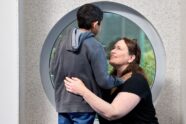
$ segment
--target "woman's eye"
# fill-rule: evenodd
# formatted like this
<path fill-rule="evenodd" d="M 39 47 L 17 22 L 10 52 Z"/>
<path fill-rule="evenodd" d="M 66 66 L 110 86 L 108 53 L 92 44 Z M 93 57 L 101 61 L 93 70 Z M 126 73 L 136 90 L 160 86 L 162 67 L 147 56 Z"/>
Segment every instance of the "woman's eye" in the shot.
<path fill-rule="evenodd" d="M 116 48 L 119 50 L 121 50 L 121 48 L 119 47 Z"/>
<path fill-rule="evenodd" d="M 117 50 L 121 50 L 121 48 L 116 46 L 111 49 L 114 50 L 114 49 Z"/>
<path fill-rule="evenodd" d="M 116 49 L 116 47 L 113 47 L 112 50 Z"/>

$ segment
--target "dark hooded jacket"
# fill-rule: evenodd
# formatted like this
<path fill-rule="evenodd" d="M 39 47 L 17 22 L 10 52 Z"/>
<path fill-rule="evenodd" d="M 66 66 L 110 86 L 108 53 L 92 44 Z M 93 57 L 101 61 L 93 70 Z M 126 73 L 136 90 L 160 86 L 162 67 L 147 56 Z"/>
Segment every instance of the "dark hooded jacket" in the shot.
<path fill-rule="evenodd" d="M 56 49 L 56 54 L 53 62 L 51 66 L 51 72 L 54 76 L 55 97 L 56 107 L 57 112 L 61 113 L 76 112 L 93 112 L 93 110 L 84 100 L 81 96 L 70 93 L 66 91 L 64 84 L 64 79 L 66 76 L 71 77 L 77 77 L 81 79 L 84 83 L 86 87 L 96 94 L 96 95 L 101 96 L 101 88 L 108 89 L 109 89 L 122 83 L 124 82 L 119 78 L 108 75 L 107 70 L 107 64 L 105 52 L 102 46 L 95 38 L 93 33 L 89 32 L 82 32 L 81 30 L 77 29 L 73 29 L 71 30 L 67 30 L 64 34 L 61 42 L 57 50 Z"/>

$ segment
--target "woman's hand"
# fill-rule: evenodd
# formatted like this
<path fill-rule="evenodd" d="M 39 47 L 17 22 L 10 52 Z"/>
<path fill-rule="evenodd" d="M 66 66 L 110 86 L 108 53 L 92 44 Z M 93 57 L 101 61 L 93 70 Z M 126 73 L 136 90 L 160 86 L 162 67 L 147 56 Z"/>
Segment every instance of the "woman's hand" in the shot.
<path fill-rule="evenodd" d="M 77 94 L 83 96 L 84 91 L 87 89 L 82 81 L 78 78 L 72 77 L 73 78 L 66 77 L 64 81 L 67 92 L 68 91 L 72 93 Z"/>

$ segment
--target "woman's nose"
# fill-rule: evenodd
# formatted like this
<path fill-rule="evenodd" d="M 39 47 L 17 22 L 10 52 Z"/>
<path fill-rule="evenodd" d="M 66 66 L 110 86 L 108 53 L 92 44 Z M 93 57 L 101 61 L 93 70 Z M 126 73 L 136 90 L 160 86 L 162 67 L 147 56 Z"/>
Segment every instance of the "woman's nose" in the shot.
<path fill-rule="evenodd" d="M 111 54 L 114 54 L 115 53 L 115 49 L 112 49 L 111 52 Z"/>

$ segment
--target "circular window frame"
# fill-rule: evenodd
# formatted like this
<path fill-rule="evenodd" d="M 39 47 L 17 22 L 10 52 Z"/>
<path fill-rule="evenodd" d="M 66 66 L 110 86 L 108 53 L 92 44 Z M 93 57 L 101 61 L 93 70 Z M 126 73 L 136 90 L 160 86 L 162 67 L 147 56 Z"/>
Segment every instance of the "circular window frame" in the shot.
<path fill-rule="evenodd" d="M 152 45 L 154 51 L 156 63 L 156 70 L 154 82 L 151 88 L 153 103 L 156 104 L 157 100 L 158 97 L 163 86 L 165 78 L 165 62 L 166 64 L 165 57 L 165 50 L 161 39 L 159 35 L 153 26 L 145 17 L 135 10 L 125 5 L 117 3 L 111 2 L 94 2 L 96 3 L 91 3 L 102 9 L 103 12 L 109 12 L 117 14 L 129 19 L 139 26 L 145 33 L 148 37 Z M 54 106 L 55 106 L 55 102 L 54 89 L 51 82 L 49 71 L 49 64 L 50 56 L 53 46 L 54 45 L 56 40 L 60 34 L 71 22 L 69 24 L 69 20 L 75 21 L 74 20 L 76 19 L 76 15 L 78 8 L 76 8 L 76 9 L 70 12 L 59 20 L 54 26 L 50 32 L 49 33 L 43 45 L 40 58 L 40 71 L 41 81 L 46 94 L 49 100 L 52 104 Z"/>

